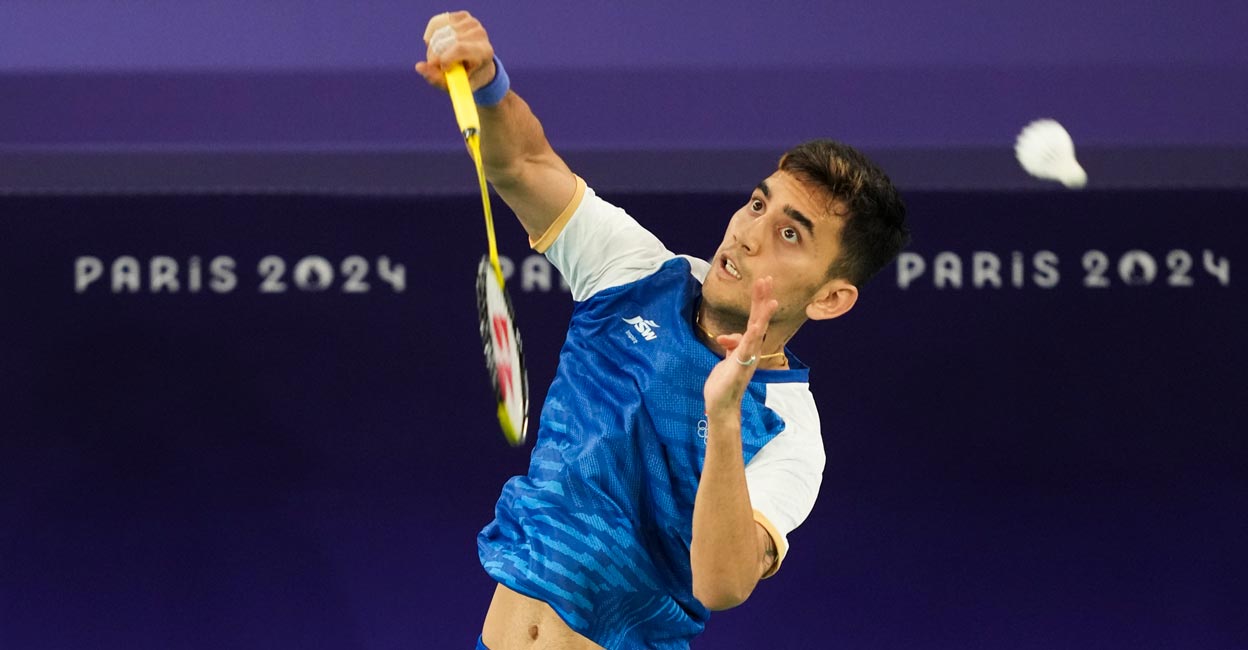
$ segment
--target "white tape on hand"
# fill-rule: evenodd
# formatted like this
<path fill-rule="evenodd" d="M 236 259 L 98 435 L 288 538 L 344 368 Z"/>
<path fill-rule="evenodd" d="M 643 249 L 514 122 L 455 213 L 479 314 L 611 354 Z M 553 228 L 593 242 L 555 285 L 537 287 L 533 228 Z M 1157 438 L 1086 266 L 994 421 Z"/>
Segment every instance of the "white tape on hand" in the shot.
<path fill-rule="evenodd" d="M 456 43 L 457 41 L 454 30 L 451 25 L 446 25 L 434 31 L 429 42 L 430 47 L 434 53 L 440 55 Z"/>

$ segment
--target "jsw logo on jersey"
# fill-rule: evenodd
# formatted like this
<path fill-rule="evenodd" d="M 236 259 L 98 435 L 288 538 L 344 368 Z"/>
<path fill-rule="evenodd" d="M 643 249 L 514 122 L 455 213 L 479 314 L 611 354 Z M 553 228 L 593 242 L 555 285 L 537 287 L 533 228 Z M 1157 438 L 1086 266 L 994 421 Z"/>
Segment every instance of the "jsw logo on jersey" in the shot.
<path fill-rule="evenodd" d="M 640 315 L 631 319 L 627 318 L 621 319 L 633 327 L 646 341 L 655 340 L 658 334 L 653 330 L 660 327 L 654 320 L 643 319 Z M 637 339 L 628 331 L 629 338 L 635 343 Z"/>

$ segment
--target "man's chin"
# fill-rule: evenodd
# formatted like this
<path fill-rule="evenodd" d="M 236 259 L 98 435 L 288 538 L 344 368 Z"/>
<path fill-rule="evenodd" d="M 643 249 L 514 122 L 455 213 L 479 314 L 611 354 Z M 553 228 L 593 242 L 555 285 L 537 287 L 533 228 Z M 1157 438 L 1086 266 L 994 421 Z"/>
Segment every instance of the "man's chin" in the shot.
<path fill-rule="evenodd" d="M 750 306 L 748 300 L 743 301 L 737 296 L 726 297 L 716 292 L 704 292 L 702 302 L 705 309 L 715 315 L 716 320 L 726 320 L 732 322 L 739 321 L 744 322 L 748 320 Z"/>

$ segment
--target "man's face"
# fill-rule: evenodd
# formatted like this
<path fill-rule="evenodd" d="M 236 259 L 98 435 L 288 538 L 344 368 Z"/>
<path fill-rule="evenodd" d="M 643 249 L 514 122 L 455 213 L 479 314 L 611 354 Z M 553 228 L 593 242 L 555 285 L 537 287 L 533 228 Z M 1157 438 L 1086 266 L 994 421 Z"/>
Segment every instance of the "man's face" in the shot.
<path fill-rule="evenodd" d="M 778 171 L 757 185 L 744 206 L 733 215 L 720 245 L 711 261 L 711 267 L 703 286 L 703 302 L 722 327 L 743 328 L 749 313 L 752 283 L 758 278 L 772 275 L 774 295 L 780 306 L 771 322 L 800 324 L 807 316 L 807 306 L 829 286 L 828 269 L 839 253 L 844 205 L 823 191 L 813 191 L 787 172 Z"/>

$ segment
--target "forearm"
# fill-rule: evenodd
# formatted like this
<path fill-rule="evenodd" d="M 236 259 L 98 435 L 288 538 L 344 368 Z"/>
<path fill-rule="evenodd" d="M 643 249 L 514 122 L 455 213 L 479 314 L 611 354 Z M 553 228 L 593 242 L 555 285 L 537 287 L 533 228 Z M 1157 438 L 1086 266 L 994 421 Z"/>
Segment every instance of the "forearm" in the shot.
<path fill-rule="evenodd" d="M 478 109 L 481 122 L 482 156 L 487 178 L 501 197 L 516 214 L 532 239 L 538 239 L 567 205 L 575 192 L 576 182 L 572 172 L 547 141 L 543 127 L 526 102 L 514 92 L 508 92 L 497 106 L 483 106 Z"/>
<path fill-rule="evenodd" d="M 513 91 L 508 91 L 501 102 L 493 106 L 478 106 L 481 128 L 482 156 L 488 179 L 494 184 L 502 184 L 514 181 L 519 169 L 525 165 L 551 157 L 557 157 L 545 136 L 543 127 L 527 103 Z"/>
<path fill-rule="evenodd" d="M 734 408 L 732 413 L 712 416 L 708 423 L 707 448 L 694 508 L 691 555 L 694 595 L 710 609 L 726 609 L 740 604 L 750 595 L 759 578 L 759 541 L 746 482 L 741 439 L 740 410 Z"/>
<path fill-rule="evenodd" d="M 723 348 L 725 359 L 717 364 L 708 376 L 703 390 L 708 423 L 706 450 L 694 506 L 691 557 L 694 595 L 709 609 L 726 609 L 745 602 L 761 577 L 773 566 L 775 559 L 774 541 L 764 527 L 755 523 L 745 472 L 742 442 L 742 400 L 754 372 L 767 327 L 779 306 L 773 295 L 773 279 L 768 276 L 754 281 L 751 290 L 750 316 L 745 334 L 723 334 L 712 337 L 715 344 Z"/>
<path fill-rule="evenodd" d="M 538 239 L 569 204 L 576 192 L 577 182 L 570 169 L 555 153 L 546 138 L 541 125 L 527 104 L 513 92 L 509 92 L 507 77 L 499 74 L 500 69 L 484 27 L 470 14 L 462 11 L 435 15 L 429 22 L 423 35 L 427 46 L 426 61 L 418 62 L 414 68 L 432 85 L 446 89 L 445 66 L 462 63 L 468 75 L 471 89 L 485 97 L 478 106 L 483 164 L 487 178 L 516 214 L 532 239 Z"/>

